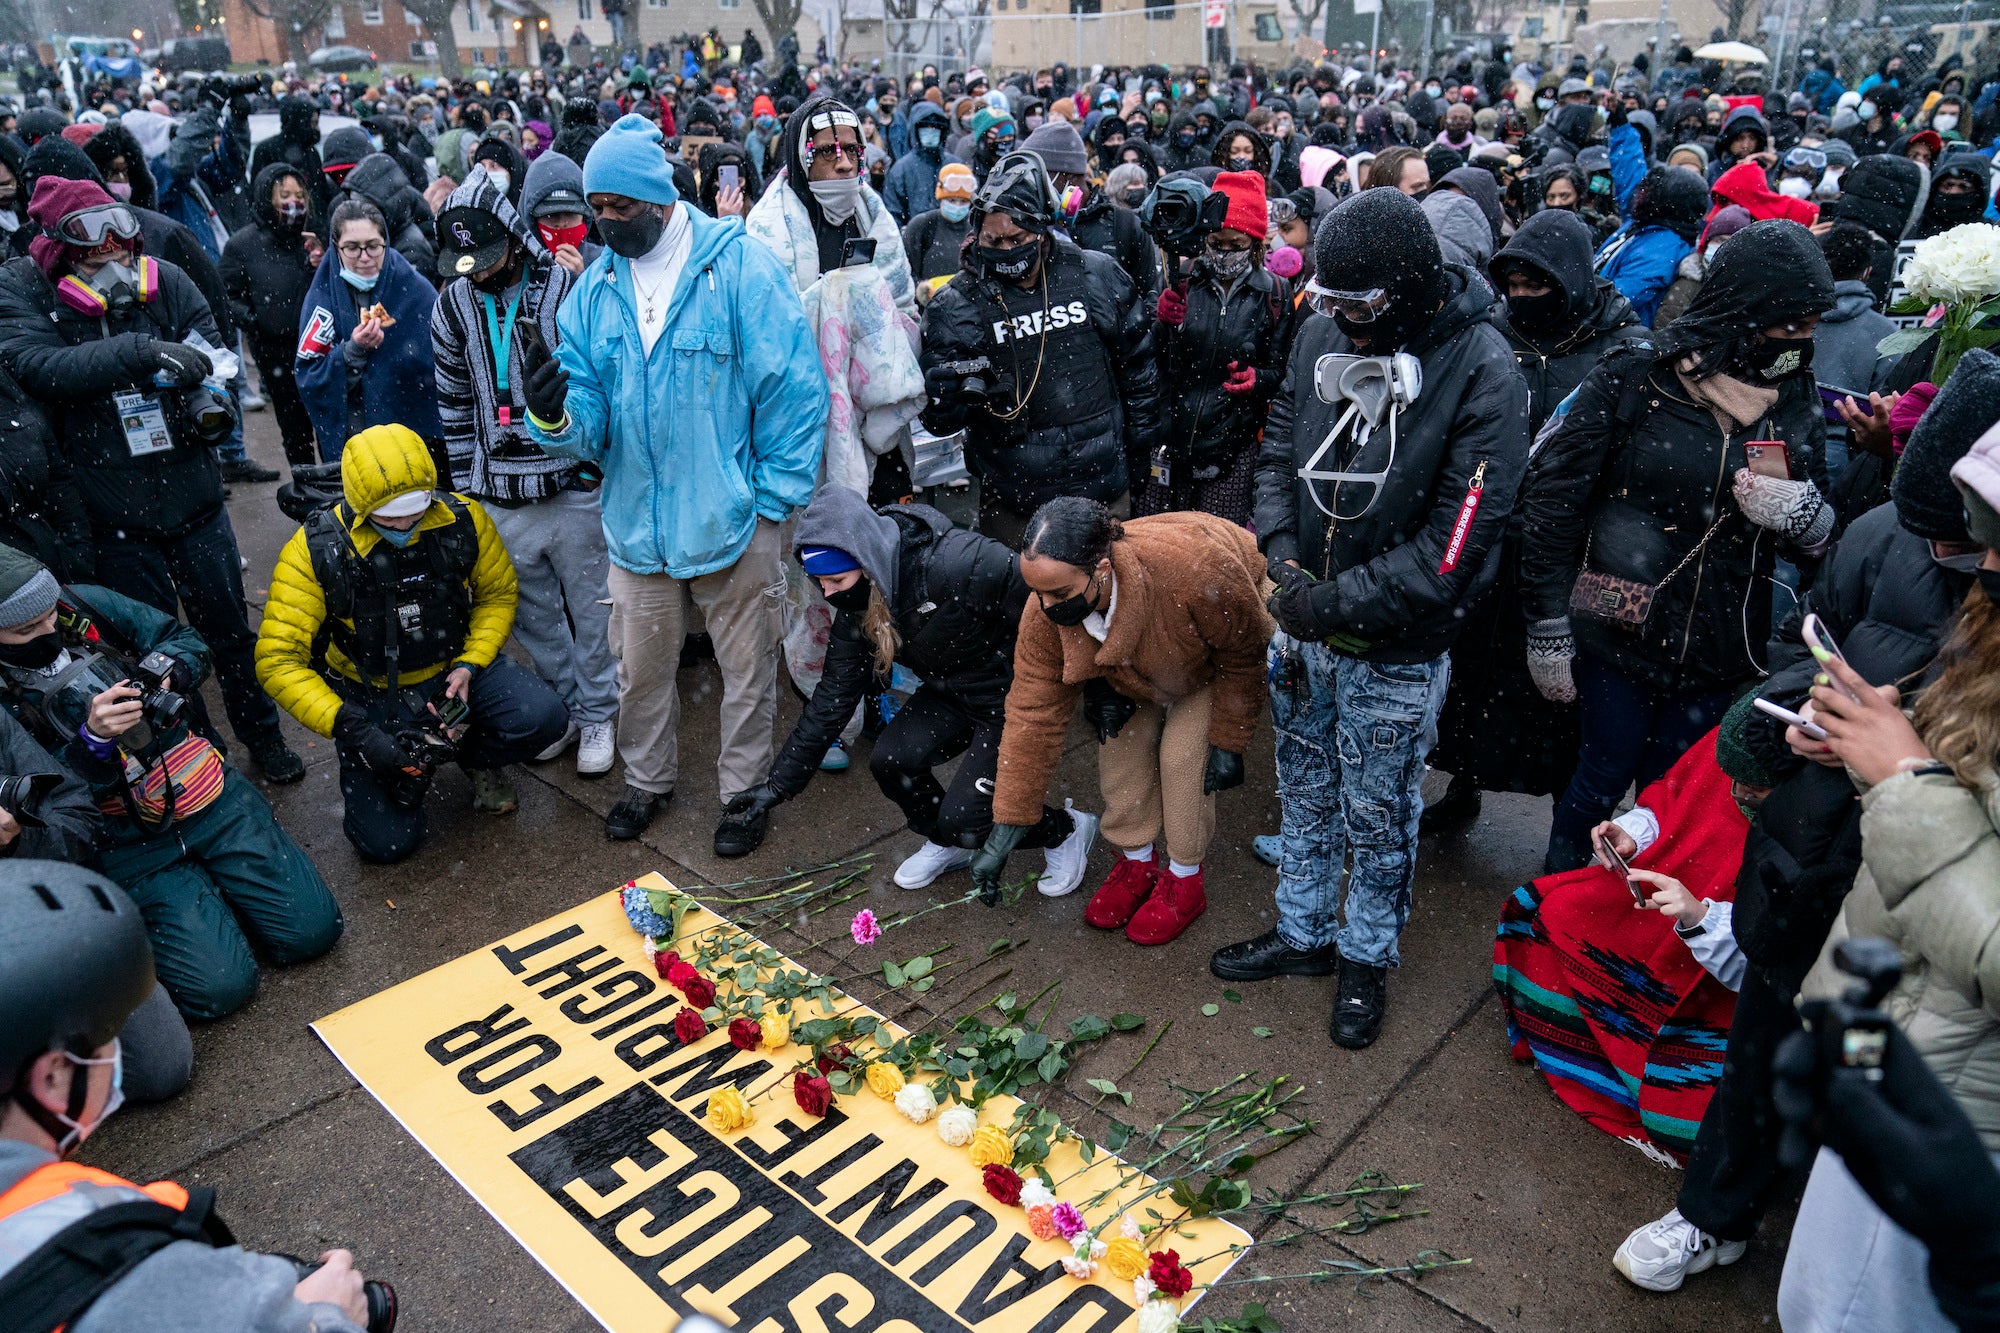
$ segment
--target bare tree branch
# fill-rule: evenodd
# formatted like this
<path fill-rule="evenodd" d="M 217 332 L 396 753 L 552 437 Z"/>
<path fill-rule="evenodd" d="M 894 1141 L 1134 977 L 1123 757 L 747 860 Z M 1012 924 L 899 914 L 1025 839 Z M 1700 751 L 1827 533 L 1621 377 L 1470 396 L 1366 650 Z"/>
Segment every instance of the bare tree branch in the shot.
<path fill-rule="evenodd" d="M 774 40 L 787 35 L 795 35 L 797 26 L 803 7 L 802 0 L 752 0 L 753 5 Z"/>

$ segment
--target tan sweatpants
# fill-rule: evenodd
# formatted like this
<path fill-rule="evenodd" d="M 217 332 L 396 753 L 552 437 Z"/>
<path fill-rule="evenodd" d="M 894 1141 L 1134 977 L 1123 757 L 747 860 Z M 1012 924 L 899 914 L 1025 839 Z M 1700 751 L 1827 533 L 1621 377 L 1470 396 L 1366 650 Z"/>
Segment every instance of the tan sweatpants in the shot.
<path fill-rule="evenodd" d="M 1132 850 L 1164 839 L 1167 857 L 1184 865 L 1200 865 L 1214 834 L 1214 797 L 1203 793 L 1212 699 L 1211 689 L 1206 687 L 1166 708 L 1144 702 L 1113 739 L 1099 748 L 1100 783 L 1104 805 L 1100 833 L 1120 850 Z"/>
<path fill-rule="evenodd" d="M 628 784 L 660 795 L 674 790 L 678 774 L 679 660 L 690 612 L 698 607 L 712 638 L 723 683 L 720 707 L 719 794 L 724 802 L 767 778 L 773 760 L 782 577 L 780 526 L 759 518 L 751 543 L 733 566 L 683 581 L 664 574 L 637 574 L 612 564 L 606 578 L 612 606 L 609 628 L 610 649 L 618 660 L 619 711 L 616 737 Z"/>

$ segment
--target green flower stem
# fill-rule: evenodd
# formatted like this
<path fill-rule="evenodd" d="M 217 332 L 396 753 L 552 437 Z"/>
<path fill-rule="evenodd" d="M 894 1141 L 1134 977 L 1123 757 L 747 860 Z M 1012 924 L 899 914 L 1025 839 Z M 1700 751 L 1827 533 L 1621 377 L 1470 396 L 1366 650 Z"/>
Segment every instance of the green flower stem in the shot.
<path fill-rule="evenodd" d="M 1170 1018 L 1156 1032 L 1154 1036 L 1134 1062 L 1118 1075 L 1113 1082 L 1122 1084 L 1123 1080 L 1135 1073 L 1157 1046 L 1173 1025 L 1174 1020 Z M 1105 1099 L 1109 1097 L 1110 1093 L 1101 1093 L 1096 1101 L 1092 1103 L 1093 1109 L 1102 1104 Z"/>
<path fill-rule="evenodd" d="M 704 885 L 691 889 L 676 886 L 675 890 L 687 896 L 722 902 L 758 901 L 756 898 L 734 898 L 723 896 L 711 896 L 705 890 L 720 889 L 738 889 L 757 885 L 788 882 L 852 865 L 860 865 L 864 871 L 871 866 L 875 856 L 875 852 L 866 852 L 854 856 L 777 875 L 750 878 L 718 884 Z"/>
<path fill-rule="evenodd" d="M 1351 1278 L 1361 1282 L 1401 1274 L 1419 1277 L 1426 1273 L 1444 1268 L 1470 1265 L 1473 1260 L 1456 1258 L 1443 1251 L 1426 1250 L 1420 1252 L 1409 1265 L 1368 1267 L 1344 1267 L 1331 1260 L 1319 1268 L 1305 1272 L 1228 1278 L 1215 1282 L 1196 1285 L 1192 1290 L 1214 1290 L 1222 1287 L 1297 1280 L 1323 1282 L 1343 1278 Z M 1433 1254 L 1443 1256 L 1438 1259 L 1425 1258 Z"/>

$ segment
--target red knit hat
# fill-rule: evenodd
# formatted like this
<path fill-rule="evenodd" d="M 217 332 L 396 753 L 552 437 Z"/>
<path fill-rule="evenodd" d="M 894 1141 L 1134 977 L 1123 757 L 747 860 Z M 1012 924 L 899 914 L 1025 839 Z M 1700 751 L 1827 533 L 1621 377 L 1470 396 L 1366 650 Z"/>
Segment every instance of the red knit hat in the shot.
<path fill-rule="evenodd" d="M 1229 197 L 1229 206 L 1223 225 L 1227 228 L 1243 232 L 1255 241 L 1261 241 L 1268 235 L 1269 227 L 1264 176 L 1255 172 L 1223 172 L 1217 176 L 1213 188 Z"/>

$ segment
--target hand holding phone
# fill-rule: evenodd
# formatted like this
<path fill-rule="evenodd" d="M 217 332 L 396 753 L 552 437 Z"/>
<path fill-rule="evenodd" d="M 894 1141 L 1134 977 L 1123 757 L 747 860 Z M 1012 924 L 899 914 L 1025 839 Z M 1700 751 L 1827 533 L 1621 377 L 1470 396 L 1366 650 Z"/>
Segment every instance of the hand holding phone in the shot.
<path fill-rule="evenodd" d="M 1623 878 L 1636 904 L 1645 906 L 1648 895 L 1642 891 L 1632 877 L 1632 867 L 1609 836 L 1599 836 L 1596 840 L 1599 853 L 1608 867 Z"/>
<path fill-rule="evenodd" d="M 1763 698 L 1755 698 L 1752 702 L 1757 709 L 1797 729 L 1813 740 L 1824 742 L 1828 735 L 1823 728 L 1799 714 Z"/>
<path fill-rule="evenodd" d="M 733 189 L 738 186 L 740 178 L 739 168 L 734 163 L 726 163 L 719 166 L 717 171 L 718 189 L 723 190 Z"/>
<path fill-rule="evenodd" d="M 1826 679 L 1851 700 L 1859 704 L 1862 700 L 1837 674 L 1824 670 L 1831 661 L 1837 660 L 1852 670 L 1831 633 L 1816 614 L 1807 614 L 1801 625 L 1802 639 L 1824 672 Z"/>

